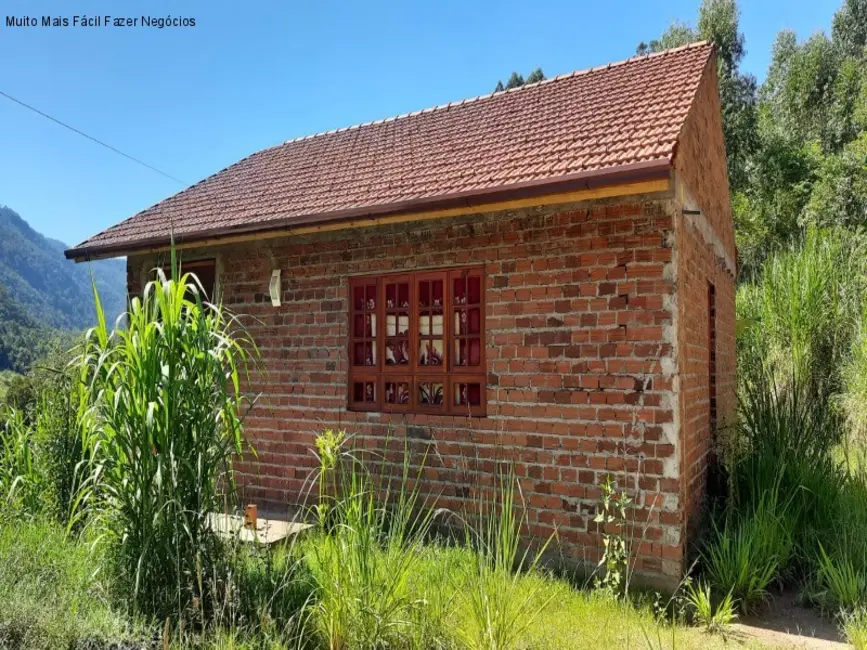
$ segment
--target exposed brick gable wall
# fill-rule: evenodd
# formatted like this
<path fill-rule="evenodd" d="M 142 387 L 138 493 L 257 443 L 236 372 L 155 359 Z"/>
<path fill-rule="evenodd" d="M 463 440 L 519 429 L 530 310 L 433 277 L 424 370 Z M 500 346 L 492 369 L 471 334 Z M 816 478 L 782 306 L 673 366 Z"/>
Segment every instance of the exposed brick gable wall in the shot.
<path fill-rule="evenodd" d="M 714 452 L 713 442 L 734 420 L 736 411 L 735 324 L 735 291 L 736 257 L 721 119 L 716 60 L 710 60 L 681 134 L 675 164 L 679 209 L 676 219 L 676 246 L 678 358 L 680 457 L 685 523 L 694 525 L 698 523 L 706 493 L 709 455 Z M 709 381 L 709 359 L 708 282 L 714 285 L 716 297 L 716 365 L 717 431 L 712 432 Z"/>
<path fill-rule="evenodd" d="M 722 128 L 722 117 L 718 86 L 717 60 L 715 56 L 709 60 L 696 93 L 695 99 L 682 129 L 674 161 L 675 173 L 705 216 L 726 252 L 734 262 L 736 255 L 735 240 L 727 173 L 725 145 Z M 682 203 L 687 204 L 689 200 L 679 196 Z"/>
<path fill-rule="evenodd" d="M 441 495 L 440 505 L 458 509 L 470 499 L 475 485 L 488 484 L 497 459 L 515 459 L 534 535 L 547 538 L 555 529 L 564 552 L 579 560 L 596 561 L 601 544 L 592 521 L 600 495 L 599 484 L 609 471 L 636 490 L 636 520 L 650 522 L 640 552 L 639 570 L 676 580 L 682 568 L 683 523 L 678 420 L 676 332 L 677 308 L 674 244 L 679 207 L 668 198 L 627 203 L 597 202 L 557 208 L 539 208 L 280 239 L 187 252 L 187 258 L 216 255 L 223 302 L 245 316 L 260 349 L 268 377 L 258 377 L 247 387 L 264 394 L 246 422 L 246 432 L 258 451 L 258 460 L 245 464 L 250 497 L 264 503 L 296 503 L 315 461 L 311 452 L 315 433 L 326 427 L 343 427 L 376 445 L 388 435 L 401 445 L 409 437 L 416 452 L 431 445 L 425 473 L 426 491 Z M 486 273 L 487 417 L 474 419 L 440 416 L 356 413 L 346 411 L 348 277 L 357 274 L 443 267 L 483 263 Z M 283 270 L 283 306 L 273 309 L 266 293 L 271 268 Z M 138 256 L 129 260 L 132 290 L 155 260 Z"/>

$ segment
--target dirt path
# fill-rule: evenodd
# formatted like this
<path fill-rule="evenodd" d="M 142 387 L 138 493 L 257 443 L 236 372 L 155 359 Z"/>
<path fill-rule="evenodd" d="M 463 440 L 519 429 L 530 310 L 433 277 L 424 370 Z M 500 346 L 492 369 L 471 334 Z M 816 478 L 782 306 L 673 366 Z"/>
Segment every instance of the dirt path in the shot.
<path fill-rule="evenodd" d="M 770 647 L 803 650 L 839 650 L 850 648 L 845 642 L 835 621 L 821 616 L 815 610 L 799 605 L 796 594 L 791 591 L 776 595 L 765 610 L 758 616 L 745 617 L 732 627 L 732 636 L 736 639 L 746 642 L 753 640 Z"/>

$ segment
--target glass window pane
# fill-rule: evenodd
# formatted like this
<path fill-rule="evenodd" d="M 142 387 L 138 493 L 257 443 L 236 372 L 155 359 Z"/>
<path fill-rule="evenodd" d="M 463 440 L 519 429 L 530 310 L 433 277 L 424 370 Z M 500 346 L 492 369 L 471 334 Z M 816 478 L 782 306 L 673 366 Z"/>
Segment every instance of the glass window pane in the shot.
<path fill-rule="evenodd" d="M 440 339 L 432 340 L 419 340 L 419 364 L 425 366 L 440 366 L 443 362 L 443 341 Z"/>
<path fill-rule="evenodd" d="M 353 383 L 353 401 L 359 403 L 372 404 L 376 404 L 376 387 L 375 382 L 369 381 L 358 381 Z"/>
<path fill-rule="evenodd" d="M 432 306 L 443 306 L 444 290 L 444 284 L 442 280 L 435 280 L 431 282 Z"/>
<path fill-rule="evenodd" d="M 388 404 L 409 404 L 410 396 L 409 383 L 404 381 L 395 381 L 393 382 L 386 382 L 385 387 L 385 402 Z"/>
<path fill-rule="evenodd" d="M 454 304 L 458 305 L 465 304 L 467 298 L 464 278 L 455 278 L 453 284 L 453 298 Z"/>
<path fill-rule="evenodd" d="M 476 366 L 480 365 L 481 359 L 481 346 L 480 339 L 476 338 L 468 340 L 469 346 L 469 366 Z"/>
<path fill-rule="evenodd" d="M 385 353 L 387 365 L 400 365 L 409 363 L 409 341 L 405 340 L 387 340 Z"/>
<path fill-rule="evenodd" d="M 468 311 L 467 318 L 468 332 L 474 334 L 479 334 L 481 327 L 480 320 L 481 322 L 481 312 L 479 308 L 473 308 Z"/>
<path fill-rule="evenodd" d="M 473 304 L 479 304 L 481 301 L 481 278 L 478 276 L 470 276 L 467 280 L 468 289 L 467 294 L 467 302 Z"/>
<path fill-rule="evenodd" d="M 454 404 L 457 406 L 481 406 L 481 383 L 456 383 L 454 389 Z"/>
<path fill-rule="evenodd" d="M 468 333 L 468 316 L 466 311 L 462 310 L 457 310 L 454 315 L 454 335 L 464 335 Z"/>
<path fill-rule="evenodd" d="M 419 403 L 425 405 L 439 405 L 443 403 L 443 394 L 444 396 L 443 384 L 439 382 L 419 382 L 418 386 L 419 394 Z"/>

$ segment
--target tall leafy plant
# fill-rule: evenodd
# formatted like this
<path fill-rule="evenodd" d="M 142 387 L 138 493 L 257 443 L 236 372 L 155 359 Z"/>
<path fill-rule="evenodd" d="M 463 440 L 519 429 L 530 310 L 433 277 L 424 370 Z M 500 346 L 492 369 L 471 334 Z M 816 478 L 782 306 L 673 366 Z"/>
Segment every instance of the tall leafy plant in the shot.
<path fill-rule="evenodd" d="M 4 513 L 21 514 L 31 516 L 40 513 L 44 507 L 42 478 L 36 467 L 33 430 L 27 423 L 22 411 L 8 407 L 1 407 L 4 411 L 4 421 L 0 427 L 0 518 Z"/>
<path fill-rule="evenodd" d="M 232 459 L 242 451 L 242 418 L 246 403 L 239 384 L 255 347 L 235 318 L 219 305 L 206 303 L 201 285 L 193 274 L 179 275 L 174 253 L 172 257 L 173 279 L 156 269 L 157 279 L 147 284 L 141 296 L 131 299 L 127 328 L 109 331 L 97 292 L 93 289 L 99 324 L 90 330 L 80 360 L 88 380 L 88 390 L 95 417 L 94 465 L 102 508 L 99 520 L 112 544 L 117 575 L 136 611 L 162 616 L 201 609 L 206 601 L 204 576 L 212 575 L 219 548 L 207 523 L 207 513 L 223 509 L 232 496 Z"/>
<path fill-rule="evenodd" d="M 522 636 L 547 605 L 551 597 L 544 595 L 546 582 L 542 580 L 522 580 L 522 574 L 535 572 L 551 538 L 534 551 L 526 545 L 522 550 L 521 530 L 528 524 L 526 510 L 520 498 L 520 486 L 513 466 L 510 462 L 507 469 L 498 465 L 492 488 L 479 488 L 474 506 L 475 524 L 466 527 L 466 547 L 471 550 L 471 560 L 468 564 L 459 596 L 459 604 L 467 614 L 463 625 L 458 631 L 464 646 L 470 650 L 509 650 L 518 647 Z"/>

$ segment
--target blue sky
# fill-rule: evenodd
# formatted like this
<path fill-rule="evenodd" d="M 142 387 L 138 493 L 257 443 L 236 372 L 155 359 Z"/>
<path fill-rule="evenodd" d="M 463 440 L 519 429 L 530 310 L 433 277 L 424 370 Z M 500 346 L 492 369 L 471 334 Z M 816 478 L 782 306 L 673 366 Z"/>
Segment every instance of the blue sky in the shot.
<path fill-rule="evenodd" d="M 418 1 L 386 2 L 343 0 L 270 2 L 118 0 L 5 0 L 0 11 L 0 89 L 78 128 L 191 184 L 256 150 L 298 136 L 398 114 L 489 92 L 515 68 L 525 74 L 538 65 L 549 76 L 632 56 L 637 42 L 658 36 L 674 18 L 694 23 L 699 0 L 640 0 L 599 2 Z M 0 97 L 0 203 L 14 208 L 39 231 L 72 244 L 180 190 L 181 186 L 110 152 Z M 746 69 L 762 79 L 777 30 L 792 27 L 802 39 L 819 30 L 828 30 L 839 0 L 742 0 L 742 27 L 747 39 Z M 195 28 L 6 28 L 5 15 L 71 15 L 195 16 Z"/>

